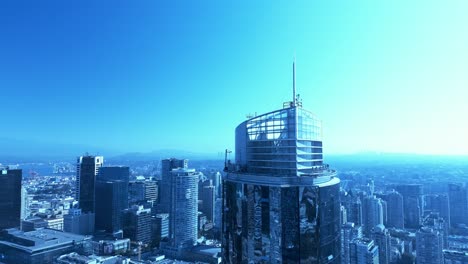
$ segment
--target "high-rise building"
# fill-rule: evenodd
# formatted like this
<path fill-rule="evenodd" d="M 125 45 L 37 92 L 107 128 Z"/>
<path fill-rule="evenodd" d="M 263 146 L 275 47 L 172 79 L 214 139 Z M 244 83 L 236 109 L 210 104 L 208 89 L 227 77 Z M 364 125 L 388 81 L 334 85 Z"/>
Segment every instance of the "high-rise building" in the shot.
<path fill-rule="evenodd" d="M 402 195 L 394 190 L 392 192 L 385 194 L 385 195 L 381 197 L 386 201 L 387 205 L 387 217 L 386 226 L 390 228 L 398 228 L 403 229 L 404 227 L 404 216 L 403 197 Z"/>
<path fill-rule="evenodd" d="M 285 103 L 282 109 L 251 118 L 239 125 L 236 129 L 235 163 L 226 162 L 227 173 L 223 180 L 224 202 L 222 236 L 222 245 L 223 263 L 340 263 L 340 182 L 335 171 L 329 169 L 327 165 L 323 164 L 321 131 L 321 123 L 314 114 L 302 108 L 302 103 L 293 95 L 293 102 Z"/>
<path fill-rule="evenodd" d="M 378 246 L 375 245 L 374 241 L 366 238 L 359 238 L 353 240 L 350 244 L 350 264 L 379 264 L 379 253 Z"/>
<path fill-rule="evenodd" d="M 8 167 L 4 168 L 0 168 L 0 230 L 10 228 L 20 227 L 20 223 L 22 206 L 21 188 L 22 176 L 22 170 L 18 169 L 10 169 Z"/>
<path fill-rule="evenodd" d="M 171 180 L 172 191 L 170 217 L 170 226 L 169 230 L 172 241 L 172 246 L 178 250 L 192 247 L 195 244 L 198 237 L 198 183 L 200 174 L 193 169 L 183 168 L 178 168 L 171 171 Z"/>
<path fill-rule="evenodd" d="M 468 195 L 466 187 L 459 184 L 448 184 L 448 192 L 450 208 L 449 207 L 450 213 L 450 222 L 453 228 L 460 224 L 468 224 Z"/>
<path fill-rule="evenodd" d="M 440 217 L 442 217 L 448 225 L 449 227 L 451 226 L 450 221 L 450 208 L 448 195 L 444 194 L 437 194 L 433 195 L 426 195 L 424 198 L 424 207 L 425 211 L 434 212 L 438 213 Z"/>
<path fill-rule="evenodd" d="M 368 236 L 371 234 L 373 229 L 378 225 L 383 225 L 383 210 L 382 201 L 380 198 L 376 198 L 376 196 L 368 196 L 363 198 L 363 229 L 364 233 Z"/>
<path fill-rule="evenodd" d="M 350 242 L 357 238 L 362 238 L 362 227 L 358 226 L 351 222 L 348 222 L 342 225 L 341 234 L 341 264 L 349 264 L 350 262 Z"/>
<path fill-rule="evenodd" d="M 85 155 L 87 156 L 82 156 L 77 159 L 77 166 L 76 189 L 76 198 L 79 203 L 79 207 L 83 213 L 95 213 L 95 189 L 96 177 L 98 174 L 100 168 L 103 164 L 103 156 L 93 156 Z"/>
<path fill-rule="evenodd" d="M 29 204 L 28 195 L 27 191 L 25 187 L 22 187 L 21 190 L 21 219 L 26 219 L 29 215 Z"/>
<path fill-rule="evenodd" d="M 442 234 L 438 231 L 428 227 L 422 227 L 416 234 L 416 264 L 443 264 L 443 238 Z"/>
<path fill-rule="evenodd" d="M 420 227 L 423 206 L 422 193 L 422 184 L 402 184 L 400 185 L 396 185 L 395 188 L 403 197 L 404 213 L 404 228 L 416 229 Z"/>
<path fill-rule="evenodd" d="M 374 241 L 374 243 L 378 246 L 379 256 L 379 264 L 386 264 L 390 263 L 390 257 L 391 247 L 390 240 L 391 242 L 391 237 L 389 233 L 385 228 L 383 225 L 377 225 L 372 231 L 371 236 L 370 236 Z"/>
<path fill-rule="evenodd" d="M 211 180 L 209 180 L 204 182 L 199 190 L 199 196 L 201 201 L 202 201 L 200 210 L 207 218 L 207 220 L 214 224 L 215 220 L 215 204 L 216 190 L 214 185 L 213 185 Z"/>
<path fill-rule="evenodd" d="M 450 226 L 449 225 L 444 218 L 440 217 L 439 213 L 435 212 L 432 212 L 424 216 L 423 223 L 422 223 L 424 227 L 426 227 L 430 228 L 439 232 L 443 239 L 443 248 L 448 248 L 448 238 L 449 230 Z"/>
<path fill-rule="evenodd" d="M 179 168 L 188 168 L 188 160 L 184 159 L 180 160 L 180 159 L 171 158 L 169 159 L 165 159 L 161 161 L 161 183 L 159 199 L 159 211 L 163 213 L 169 213 L 171 206 L 171 201 L 172 193 L 171 195 L 172 187 L 172 181 L 171 176 L 172 178 L 171 170 Z"/>
<path fill-rule="evenodd" d="M 96 230 L 104 230 L 109 233 L 113 233 L 122 229 L 122 216 L 123 210 L 128 208 L 128 193 L 125 191 L 128 190 L 128 183 L 121 180 L 116 180 L 112 181 L 98 181 L 96 184 L 96 212 L 95 214 L 96 218 L 95 222 Z"/>
<path fill-rule="evenodd" d="M 97 181 L 108 182 L 121 181 L 125 183 L 124 189 L 122 191 L 127 195 L 126 199 L 126 203 L 122 206 L 126 207 L 124 209 L 128 208 L 129 204 L 128 203 L 128 188 L 130 176 L 130 171 L 129 167 L 125 166 L 114 166 L 110 167 L 102 167 L 99 169 L 99 173 L 97 177 Z"/>
<path fill-rule="evenodd" d="M 141 242 L 145 244 L 149 244 L 152 238 L 151 229 L 151 209 L 146 209 L 142 206 L 138 206 L 134 205 L 131 208 L 124 210 L 122 223 L 124 236 L 136 242 Z"/>
<path fill-rule="evenodd" d="M 362 203 L 360 197 L 350 192 L 347 192 L 341 191 L 341 196 L 340 194 L 342 204 L 345 208 L 346 210 L 347 222 L 351 222 L 355 224 L 356 225 L 362 225 L 363 222 L 362 217 L 363 219 L 362 210 Z"/>

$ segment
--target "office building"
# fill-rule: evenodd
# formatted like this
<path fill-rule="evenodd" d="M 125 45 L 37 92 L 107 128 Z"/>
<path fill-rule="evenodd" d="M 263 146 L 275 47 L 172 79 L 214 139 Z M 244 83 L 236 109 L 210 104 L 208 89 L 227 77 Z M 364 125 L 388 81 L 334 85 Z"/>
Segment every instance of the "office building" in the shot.
<path fill-rule="evenodd" d="M 148 180 L 143 181 L 133 181 L 129 183 L 129 199 L 131 205 L 143 205 L 147 204 L 152 207 L 158 200 L 158 185 L 156 181 Z"/>
<path fill-rule="evenodd" d="M 458 226 L 456 225 L 463 224 L 468 225 L 468 196 L 466 187 L 459 184 L 449 184 L 448 187 L 449 204 L 450 204 L 449 208 L 450 212 L 450 222 L 453 228 Z"/>
<path fill-rule="evenodd" d="M 81 209 L 75 208 L 71 208 L 66 215 L 63 216 L 63 230 L 70 233 L 82 235 L 91 235 L 94 233 L 95 219 L 95 213 L 82 213 Z"/>
<path fill-rule="evenodd" d="M 342 204 L 345 207 L 346 211 L 347 221 L 345 222 L 351 222 L 357 225 L 362 225 L 363 222 L 362 217 L 363 219 L 362 205 L 361 198 L 357 195 L 353 193 L 350 192 L 340 191 L 340 195 Z"/>
<path fill-rule="evenodd" d="M 163 239 L 165 239 L 169 237 L 169 214 L 158 214 L 152 218 L 152 222 L 153 228 L 152 227 L 153 236 L 153 240 L 157 247 L 159 244 Z"/>
<path fill-rule="evenodd" d="M 363 200 L 363 229 L 364 233 L 368 236 L 371 234 L 373 229 L 378 225 L 383 225 L 383 217 L 384 213 L 381 199 L 374 196 L 366 196 Z"/>
<path fill-rule="evenodd" d="M 124 237 L 128 238 L 132 241 L 138 242 L 142 242 L 144 244 L 150 244 L 152 239 L 151 228 L 151 209 L 146 209 L 142 206 L 138 206 L 134 205 L 131 208 L 124 210 L 122 223 L 123 227 L 123 231 Z"/>
<path fill-rule="evenodd" d="M 20 227 L 21 212 L 22 200 L 21 194 L 22 170 L 18 169 L 10 169 L 8 167 L 4 168 L 0 168 L 0 225 L 0 230 L 2 229 Z"/>
<path fill-rule="evenodd" d="M 363 237 L 362 232 L 362 227 L 358 226 L 351 222 L 348 222 L 342 225 L 341 234 L 341 264 L 349 264 L 350 262 L 350 244 L 354 239 L 361 238 Z"/>
<path fill-rule="evenodd" d="M 128 208 L 128 183 L 120 180 L 116 180 L 112 181 L 98 181 L 96 184 L 96 211 L 95 230 L 104 230 L 109 233 L 113 233 L 122 229 L 122 216 L 123 210 Z"/>
<path fill-rule="evenodd" d="M 28 216 L 29 218 L 29 203 L 28 194 L 26 188 L 22 187 L 21 190 L 21 209 L 20 218 L 22 219 L 26 219 Z"/>
<path fill-rule="evenodd" d="M 379 252 L 378 248 L 374 243 L 374 241 L 366 238 L 359 238 L 353 240 L 350 244 L 350 264 L 379 264 Z"/>
<path fill-rule="evenodd" d="M 391 245 L 391 237 L 389 233 L 385 228 L 383 225 L 377 225 L 372 231 L 371 236 L 370 236 L 373 241 L 378 248 L 379 254 L 379 263 L 382 264 L 386 264 L 390 263 Z"/>
<path fill-rule="evenodd" d="M 424 198 L 424 208 L 426 212 L 433 212 L 438 213 L 439 216 L 445 220 L 449 227 L 451 226 L 450 221 L 450 207 L 448 195 L 444 194 L 437 194 L 435 195 L 426 195 Z"/>
<path fill-rule="evenodd" d="M 418 231 L 416 233 L 416 264 L 443 264 L 443 238 L 442 234 L 438 231 L 428 227 L 423 227 Z"/>
<path fill-rule="evenodd" d="M 212 182 L 213 181 L 209 180 L 204 182 L 199 190 L 199 196 L 201 201 L 201 206 L 200 210 L 207 218 L 207 220 L 214 224 L 215 220 L 215 208 L 216 190 L 214 185 L 212 185 Z"/>
<path fill-rule="evenodd" d="M 418 184 L 402 184 L 395 186 L 395 190 L 400 193 L 403 197 L 404 219 L 404 227 L 410 229 L 418 229 L 420 226 L 423 207 L 422 192 L 422 185 Z"/>
<path fill-rule="evenodd" d="M 404 227 L 404 216 L 403 197 L 402 195 L 394 190 L 390 192 L 381 197 L 386 201 L 387 205 L 387 216 L 386 227 L 391 228 L 396 228 L 403 229 Z"/>
<path fill-rule="evenodd" d="M 95 188 L 96 178 L 98 174 L 100 168 L 103 164 L 103 156 L 93 156 L 85 155 L 87 156 L 82 156 L 77 159 L 77 166 L 76 189 L 76 198 L 79 203 L 79 207 L 83 213 L 95 213 Z"/>
<path fill-rule="evenodd" d="M 161 165 L 161 185 L 159 198 L 159 211 L 163 213 L 169 213 L 171 206 L 171 201 L 172 193 L 171 195 L 172 187 L 172 178 L 171 180 L 172 175 L 171 170 L 179 168 L 188 168 L 188 160 L 185 159 L 181 160 L 172 158 L 170 159 L 166 159 L 162 160 Z"/>
<path fill-rule="evenodd" d="M 200 174 L 193 169 L 183 168 L 179 168 L 171 170 L 171 181 L 172 191 L 170 217 L 170 227 L 169 229 L 173 247 L 179 249 L 189 248 L 196 244 L 198 233 L 197 229 L 198 225 L 198 183 Z"/>
<path fill-rule="evenodd" d="M 321 131 L 321 123 L 314 114 L 302 108 L 302 104 L 294 94 L 292 102 L 285 103 L 282 109 L 251 118 L 239 125 L 236 129 L 235 163 L 226 162 L 226 175 L 223 180 L 224 193 L 222 239 L 223 263 L 340 263 L 340 182 L 336 172 L 323 163 Z"/>
<path fill-rule="evenodd" d="M 124 203 L 120 205 L 125 209 L 129 207 L 128 200 L 129 185 L 130 171 L 129 167 L 123 166 L 115 166 L 111 167 L 102 167 L 99 169 L 99 173 L 97 179 L 97 181 L 104 182 L 119 182 L 119 181 L 124 183 L 121 190 L 123 192 L 121 193 L 125 195 L 125 202 L 123 202 L 123 196 L 121 201 Z"/>

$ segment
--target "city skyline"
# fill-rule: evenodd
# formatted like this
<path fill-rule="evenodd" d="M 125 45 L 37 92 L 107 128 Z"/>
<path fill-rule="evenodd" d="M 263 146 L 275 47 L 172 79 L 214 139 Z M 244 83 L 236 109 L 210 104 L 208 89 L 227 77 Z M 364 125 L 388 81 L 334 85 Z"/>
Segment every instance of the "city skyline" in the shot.
<path fill-rule="evenodd" d="M 464 138 L 468 131 L 464 116 L 468 112 L 463 99 L 468 97 L 468 80 L 463 71 L 468 65 L 466 46 L 468 38 L 464 31 L 466 2 L 439 3 L 322 3 L 297 2 L 292 4 L 258 3 L 241 4 L 201 3 L 183 5 L 145 2 L 128 4 L 124 3 L 50 3 L 30 3 L 29 8 L 20 8 L 18 4 L 2 3 L 0 10 L 5 42 L 0 43 L 0 79 L 3 120 L 10 128 L 0 131 L 0 139 L 89 146 L 89 151 L 104 147 L 118 152 L 149 151 L 168 148 L 213 153 L 234 148 L 234 124 L 245 121 L 245 114 L 265 113 L 281 107 L 282 101 L 291 101 L 293 56 L 297 56 L 297 92 L 305 102 L 304 108 L 312 109 L 323 119 L 324 139 L 329 154 L 369 151 L 435 154 L 468 155 L 468 143 Z M 442 139 L 445 144 L 434 144 Z"/>

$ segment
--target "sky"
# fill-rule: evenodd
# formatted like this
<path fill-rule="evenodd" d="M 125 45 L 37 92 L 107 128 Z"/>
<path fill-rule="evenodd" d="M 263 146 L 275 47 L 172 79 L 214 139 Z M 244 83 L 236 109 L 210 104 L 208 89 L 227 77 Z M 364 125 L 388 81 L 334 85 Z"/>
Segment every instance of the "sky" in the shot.
<path fill-rule="evenodd" d="M 292 97 L 292 61 L 296 56 L 297 88 L 305 108 L 315 113 L 323 120 L 324 152 L 329 154 L 364 152 L 370 151 L 427 154 L 468 154 L 468 30 L 468 1 L 304 1 L 1 1 L 0 7 L 0 114 L 2 121 L 1 138 L 8 140 L 24 140 L 55 144 L 75 144 L 104 147 L 124 152 L 181 149 L 205 153 L 218 152 L 234 148 L 234 129 L 249 114 L 260 114 L 278 109 Z"/>

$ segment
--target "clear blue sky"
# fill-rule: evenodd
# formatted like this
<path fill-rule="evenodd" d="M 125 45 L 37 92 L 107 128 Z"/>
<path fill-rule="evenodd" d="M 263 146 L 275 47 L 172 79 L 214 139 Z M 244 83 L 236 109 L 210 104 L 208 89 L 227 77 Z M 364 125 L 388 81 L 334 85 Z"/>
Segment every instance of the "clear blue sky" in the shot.
<path fill-rule="evenodd" d="M 297 58 L 297 87 L 306 108 L 312 110 L 324 121 L 324 145 L 326 153 L 345 153 L 363 151 L 403 152 L 437 154 L 468 154 L 468 15 L 468 1 L 307 1 L 115 1 L 3 1 L 0 5 L 0 112 L 2 121 L 1 138 L 36 140 L 50 142 L 104 146 L 122 151 L 149 151 L 163 148 L 184 149 L 201 152 L 219 152 L 234 146 L 234 128 L 250 113 L 263 113 L 282 107 L 282 102 L 290 100 L 292 81 L 291 65 L 294 54 Z"/>

